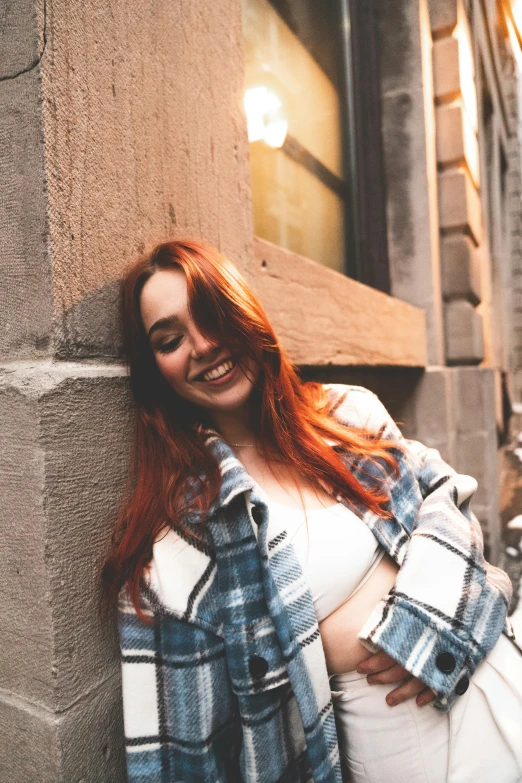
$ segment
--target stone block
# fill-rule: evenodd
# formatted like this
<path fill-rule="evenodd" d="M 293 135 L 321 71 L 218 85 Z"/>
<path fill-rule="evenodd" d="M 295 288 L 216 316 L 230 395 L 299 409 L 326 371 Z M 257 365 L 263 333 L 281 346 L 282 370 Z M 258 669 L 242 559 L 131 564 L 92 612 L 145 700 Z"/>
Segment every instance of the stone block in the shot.
<path fill-rule="evenodd" d="M 48 783 L 85 781 L 83 783 L 126 783 L 123 720 L 120 695 L 121 685 L 119 677 L 108 684 L 103 685 L 63 713 L 56 714 L 34 703 L 8 696 L 0 697 L 0 731 L 2 738 L 0 745 L 0 780 L 4 783 Z"/>
<path fill-rule="evenodd" d="M 3 414 L 0 483 L 2 533 L 0 551 L 4 572 L 0 609 L 4 622 L 0 655 L 0 711 L 11 705 L 17 712 L 17 722 L 27 717 L 29 731 L 39 737 L 42 730 L 59 735 L 60 769 L 46 777 L 28 777 L 24 780 L 120 780 L 119 773 L 101 774 L 111 755 L 102 736 L 110 734 L 114 769 L 122 767 L 120 712 L 119 652 L 114 624 L 101 610 L 100 572 L 126 480 L 130 437 L 133 427 L 126 374 L 122 367 L 45 362 L 19 362 L 0 367 L 0 410 Z M 22 769 L 30 768 L 39 752 L 39 740 L 23 749 Z M 68 774 L 62 773 L 68 754 L 72 760 Z M 32 713 L 35 703 L 39 708 L 34 727 Z"/>
<path fill-rule="evenodd" d="M 43 136 L 41 109 L 42 100 L 39 70 L 34 70 L 23 74 L 12 80 L 0 81 L 0 178 L 2 193 L 0 200 L 0 256 L 2 260 L 3 284 L 0 288 L 0 309 L 2 313 L 2 328 L 0 332 L 0 357 L 25 358 L 43 356 L 51 352 L 52 314 L 52 294 L 50 261 L 45 240 L 47 229 Z"/>
<path fill-rule="evenodd" d="M 101 622 L 98 610 L 100 594 L 99 576 L 126 477 L 127 459 L 133 425 L 128 395 L 127 380 L 122 374 L 109 377 L 98 369 L 99 375 L 92 377 L 71 376 L 56 384 L 40 399 L 41 437 L 46 463 L 47 568 L 52 596 L 56 675 L 56 703 L 63 710 L 91 687 L 118 671 L 119 659 L 114 628 Z"/>
<path fill-rule="evenodd" d="M 449 368 L 433 367 L 428 367 L 417 383 L 411 396 L 410 402 L 414 424 L 415 436 L 428 445 L 432 445 L 434 441 L 444 441 L 448 433 L 452 432 L 454 428 L 452 404 L 452 372 Z"/>
<path fill-rule="evenodd" d="M 457 435 L 479 433 L 486 434 L 496 441 L 495 371 L 491 368 L 483 367 L 458 367 L 452 369 L 453 377 L 453 403 Z"/>
<path fill-rule="evenodd" d="M 121 680 L 119 669 L 114 677 L 108 682 L 95 689 L 83 702 L 73 705 L 60 719 L 58 726 L 58 736 L 62 753 L 60 767 L 62 781 L 84 781 L 88 783 L 125 783 L 127 779 L 125 763 L 124 729 L 121 701 Z M 48 783 L 55 783 L 55 778 Z"/>
<path fill-rule="evenodd" d="M 20 701 L 8 696 L 0 696 L 0 733 L 2 740 L 0 744 L 0 781 L 7 783 L 56 783 L 63 780 L 59 772 L 60 762 L 60 750 L 56 722 L 52 713 L 30 702 Z M 78 781 L 79 777 L 72 777 L 70 781 Z"/>
<path fill-rule="evenodd" d="M 42 54 L 44 42 L 44 0 L 17 0 L 17 2 L 3 2 L 0 29 L 0 80 L 13 80 L 21 74 L 36 66 Z"/>
<path fill-rule="evenodd" d="M 255 256 L 258 263 L 256 273 L 248 279 L 264 305 L 277 334 L 294 362 L 304 366 L 330 367 L 351 365 L 421 367 L 426 365 L 426 332 L 424 312 L 419 308 L 360 283 L 337 272 L 320 266 L 306 258 L 262 240 L 255 239 Z M 284 287 L 286 305 L 281 308 L 281 291 Z M 314 306 L 310 306 L 310 291 L 315 291 Z"/>
<path fill-rule="evenodd" d="M 426 315 L 426 335 L 429 364 L 442 364 L 444 354 L 439 272 L 438 229 L 434 217 L 437 213 L 437 179 L 435 159 L 428 155 L 426 144 L 427 125 L 423 91 L 404 91 L 388 94 L 382 98 L 382 124 L 386 195 L 386 212 L 391 285 L 392 296 L 422 308 Z"/>
<path fill-rule="evenodd" d="M 466 169 L 444 171 L 439 174 L 439 222 L 442 230 L 452 230 L 459 229 L 469 232 L 477 245 L 480 244 L 482 233 L 482 219 L 481 202 L 476 189 L 473 184 L 470 174 Z"/>
<path fill-rule="evenodd" d="M 441 269 L 442 291 L 445 299 L 465 298 L 477 305 L 481 300 L 481 269 L 482 251 L 474 246 L 469 237 L 463 234 L 449 235 L 441 238 L 440 250 L 441 254 Z"/>
<path fill-rule="evenodd" d="M 448 364 L 477 364 L 484 360 L 484 342 L 482 316 L 476 310 L 471 303 L 465 300 L 455 300 L 445 304 L 444 308 L 445 322 L 445 333 L 446 359 Z"/>
<path fill-rule="evenodd" d="M 0 526 L 0 561 L 2 565 L 2 588 L 0 592 L 0 614 L 2 618 L 2 643 L 0 647 L 0 690 L 16 694 L 48 707 L 53 705 L 54 687 L 52 672 L 53 639 L 49 588 L 45 564 L 44 460 L 39 437 L 38 405 L 18 387 L 7 385 L 0 389 L 0 430 L 2 434 L 2 447 L 0 451 Z"/>
<path fill-rule="evenodd" d="M 473 180 L 474 186 L 479 187 L 479 158 L 478 141 L 461 99 L 459 99 L 449 104 L 444 104 L 436 108 L 436 139 L 437 159 L 438 163 L 444 166 L 455 165 L 466 163 Z"/>
<path fill-rule="evenodd" d="M 458 0 L 429 0 L 428 4 L 429 8 L 429 14 L 431 30 L 434 35 L 451 34 L 457 24 L 458 12 Z"/>
<path fill-rule="evenodd" d="M 457 96 L 460 92 L 459 51 L 459 44 L 457 38 L 453 37 L 445 37 L 433 42 L 433 77 L 434 93 L 435 99 L 446 99 Z"/>
<path fill-rule="evenodd" d="M 478 481 L 478 487 L 471 501 L 471 507 L 479 519 L 483 528 L 487 528 L 492 562 L 498 557 L 498 546 L 500 542 L 499 483 L 497 448 L 497 441 L 485 432 L 474 434 L 469 434 L 457 436 L 456 447 L 456 460 L 455 467 L 459 473 L 470 475 Z"/>
<path fill-rule="evenodd" d="M 376 0 L 377 14 L 379 30 L 380 65 L 381 90 L 384 96 L 400 90 L 410 91 L 415 90 L 422 90 L 423 83 L 422 62 L 422 9 L 419 3 L 413 3 L 408 0 L 401 0 L 395 3 L 388 0 Z"/>

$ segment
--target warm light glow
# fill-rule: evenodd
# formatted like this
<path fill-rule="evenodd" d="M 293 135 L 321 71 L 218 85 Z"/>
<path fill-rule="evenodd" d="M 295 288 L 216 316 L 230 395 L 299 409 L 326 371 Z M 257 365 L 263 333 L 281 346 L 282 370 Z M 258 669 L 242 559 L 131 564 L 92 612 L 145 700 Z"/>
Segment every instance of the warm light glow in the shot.
<path fill-rule="evenodd" d="M 288 123 L 284 120 L 282 120 L 269 122 L 265 129 L 264 140 L 267 145 L 275 149 L 280 148 L 283 146 L 288 130 Z"/>
<path fill-rule="evenodd" d="M 520 33 L 522 30 L 522 0 L 511 0 L 511 7 L 514 20 Z"/>
<path fill-rule="evenodd" d="M 281 99 L 273 90 L 264 85 L 250 87 L 245 91 L 244 104 L 246 114 L 249 142 L 264 140 L 267 145 L 273 148 L 280 148 L 284 143 L 288 130 L 288 122 L 284 115 Z"/>
<path fill-rule="evenodd" d="M 458 40 L 460 82 L 461 90 L 465 109 L 474 132 L 476 133 L 478 129 L 477 104 L 474 67 L 472 48 L 469 31 L 466 21 L 460 18 L 454 33 Z"/>

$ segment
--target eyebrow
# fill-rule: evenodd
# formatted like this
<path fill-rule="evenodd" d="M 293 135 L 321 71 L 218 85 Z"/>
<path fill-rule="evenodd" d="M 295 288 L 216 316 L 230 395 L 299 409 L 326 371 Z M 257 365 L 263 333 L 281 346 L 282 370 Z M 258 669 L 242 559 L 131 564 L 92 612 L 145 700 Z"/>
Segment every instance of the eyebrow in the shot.
<path fill-rule="evenodd" d="M 155 331 L 165 328 L 168 328 L 175 324 L 179 324 L 180 322 L 179 318 L 174 314 L 167 316 L 162 318 L 155 322 L 150 328 L 147 334 L 148 334 L 149 339 Z"/>

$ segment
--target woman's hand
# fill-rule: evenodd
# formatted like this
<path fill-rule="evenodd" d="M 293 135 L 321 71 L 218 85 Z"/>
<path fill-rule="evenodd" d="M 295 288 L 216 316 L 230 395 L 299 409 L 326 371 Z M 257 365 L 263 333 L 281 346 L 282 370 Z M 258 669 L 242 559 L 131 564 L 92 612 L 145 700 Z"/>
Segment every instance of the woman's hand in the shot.
<path fill-rule="evenodd" d="M 362 661 L 356 668 L 359 673 L 368 674 L 367 680 L 368 684 L 388 684 L 406 680 L 402 685 L 389 693 L 385 698 L 389 706 L 394 706 L 416 696 L 416 702 L 418 706 L 423 706 L 436 699 L 436 693 L 417 678 L 412 676 L 407 670 L 388 654 L 381 650 Z"/>

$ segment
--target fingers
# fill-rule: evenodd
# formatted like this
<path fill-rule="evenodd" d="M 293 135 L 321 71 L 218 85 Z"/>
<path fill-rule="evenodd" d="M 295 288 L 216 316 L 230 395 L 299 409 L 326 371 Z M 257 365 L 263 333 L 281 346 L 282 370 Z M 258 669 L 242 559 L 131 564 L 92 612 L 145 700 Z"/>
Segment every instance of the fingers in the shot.
<path fill-rule="evenodd" d="M 437 696 L 436 692 L 427 686 L 424 690 L 419 693 L 416 699 L 416 702 L 419 707 L 423 706 L 435 700 Z"/>
<path fill-rule="evenodd" d="M 388 705 L 394 706 L 416 696 L 416 704 L 420 707 L 432 702 L 437 698 L 437 693 L 411 674 L 392 657 L 382 650 L 373 654 L 358 665 L 357 672 L 367 675 L 368 684 L 389 684 L 397 682 L 403 682 L 400 686 L 389 693 L 386 698 Z"/>
<path fill-rule="evenodd" d="M 399 682 L 411 676 L 409 672 L 404 667 L 397 663 L 396 663 L 387 669 L 367 676 L 367 680 L 369 684 L 386 684 Z"/>
<path fill-rule="evenodd" d="M 383 651 L 378 652 L 373 654 L 368 658 L 362 661 L 357 667 L 357 672 L 365 674 L 372 674 L 386 670 L 398 663 L 390 655 Z"/>
<path fill-rule="evenodd" d="M 394 706 L 403 702 L 419 694 L 426 689 L 425 684 L 415 677 L 411 677 L 400 686 L 389 693 L 386 697 L 386 701 L 389 706 Z"/>

